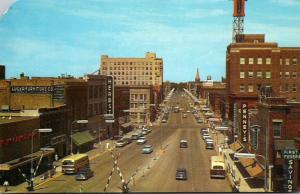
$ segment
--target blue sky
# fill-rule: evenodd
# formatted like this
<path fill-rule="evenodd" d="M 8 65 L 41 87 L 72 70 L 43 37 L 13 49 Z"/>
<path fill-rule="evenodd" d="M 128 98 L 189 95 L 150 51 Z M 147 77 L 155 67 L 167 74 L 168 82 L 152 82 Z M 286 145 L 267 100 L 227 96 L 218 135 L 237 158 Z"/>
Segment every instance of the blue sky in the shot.
<path fill-rule="evenodd" d="M 197 66 L 202 79 L 209 75 L 215 80 L 220 80 L 221 76 L 225 76 L 225 54 L 227 45 L 231 42 L 232 30 L 232 16 L 233 4 L 231 0 L 71 0 L 18 0 L 0 20 L 0 64 L 6 65 L 8 78 L 17 76 L 22 72 L 30 76 L 58 76 L 63 73 L 79 76 L 94 72 L 99 67 L 100 55 L 106 54 L 112 57 L 144 57 L 146 51 L 156 52 L 158 57 L 162 57 L 164 61 L 164 79 L 177 82 L 194 80 Z M 267 42 L 278 42 L 280 46 L 300 46 L 300 0 L 249 0 L 246 4 L 245 33 L 265 33 Z M 0 12 L 5 3 L 14 0 L 0 0 Z"/>

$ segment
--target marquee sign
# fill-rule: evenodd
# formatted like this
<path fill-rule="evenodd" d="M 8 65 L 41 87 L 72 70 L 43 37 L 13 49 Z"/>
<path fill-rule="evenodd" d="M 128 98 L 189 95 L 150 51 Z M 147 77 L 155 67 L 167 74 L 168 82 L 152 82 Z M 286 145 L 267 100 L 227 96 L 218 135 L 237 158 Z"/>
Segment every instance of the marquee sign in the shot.
<path fill-rule="evenodd" d="M 243 143 L 248 142 L 248 131 L 249 133 L 248 128 L 248 103 L 244 102 L 242 103 L 241 104 L 241 124 L 242 128 L 241 131 L 241 135 L 242 141 Z"/>
<path fill-rule="evenodd" d="M 293 184 L 294 166 L 294 160 L 300 160 L 300 154 L 299 150 L 291 149 L 284 149 L 282 153 L 283 157 L 285 160 L 286 161 L 284 167 L 284 184 L 283 186 L 285 190 L 285 192 L 293 192 Z"/>
<path fill-rule="evenodd" d="M 112 76 L 107 76 L 106 91 L 107 93 L 107 114 L 110 115 L 114 115 L 114 81 Z M 108 120 L 107 118 L 106 120 Z"/>
<path fill-rule="evenodd" d="M 293 160 L 300 160 L 300 154 L 299 150 L 291 149 L 284 149 L 282 155 L 283 153 L 283 158 L 288 160 L 292 159 Z"/>
<path fill-rule="evenodd" d="M 0 139 L 0 147 L 3 147 L 10 144 L 16 143 L 27 140 L 31 139 L 32 135 L 32 132 L 30 132 L 20 135 L 16 136 L 3 139 Z M 37 138 L 39 137 L 38 134 L 39 133 L 35 133 L 33 136 L 37 136 Z"/>

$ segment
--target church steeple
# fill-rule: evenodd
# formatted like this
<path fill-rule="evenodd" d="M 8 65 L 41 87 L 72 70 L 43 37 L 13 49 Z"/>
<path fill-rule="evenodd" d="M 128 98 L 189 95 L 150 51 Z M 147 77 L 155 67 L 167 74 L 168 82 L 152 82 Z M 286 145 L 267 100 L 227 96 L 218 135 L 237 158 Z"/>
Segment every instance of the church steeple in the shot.
<path fill-rule="evenodd" d="M 199 71 L 197 67 L 196 77 L 195 78 L 195 82 L 200 83 L 200 80 Z"/>

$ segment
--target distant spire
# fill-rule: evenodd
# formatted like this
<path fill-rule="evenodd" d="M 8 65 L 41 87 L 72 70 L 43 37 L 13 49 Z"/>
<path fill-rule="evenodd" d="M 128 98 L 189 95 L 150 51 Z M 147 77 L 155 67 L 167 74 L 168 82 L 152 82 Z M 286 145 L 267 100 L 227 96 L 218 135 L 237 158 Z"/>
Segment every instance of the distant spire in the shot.
<path fill-rule="evenodd" d="M 197 67 L 197 74 L 196 72 L 195 82 L 200 82 L 200 80 L 199 71 Z"/>

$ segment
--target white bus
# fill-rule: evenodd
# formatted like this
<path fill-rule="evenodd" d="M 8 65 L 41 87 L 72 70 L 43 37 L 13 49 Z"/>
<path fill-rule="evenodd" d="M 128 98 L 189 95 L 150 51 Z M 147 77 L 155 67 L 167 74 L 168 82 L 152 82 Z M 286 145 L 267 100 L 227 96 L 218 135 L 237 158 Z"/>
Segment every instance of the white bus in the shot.
<path fill-rule="evenodd" d="M 224 161 L 223 156 L 211 156 L 210 163 L 211 167 L 210 165 L 210 174 L 211 178 L 225 178 L 226 176 L 225 165 Z"/>
<path fill-rule="evenodd" d="M 89 158 L 87 154 L 77 154 L 66 157 L 62 161 L 62 173 L 67 174 L 73 174 L 78 172 L 82 169 L 84 168 L 88 168 L 89 166 Z"/>

